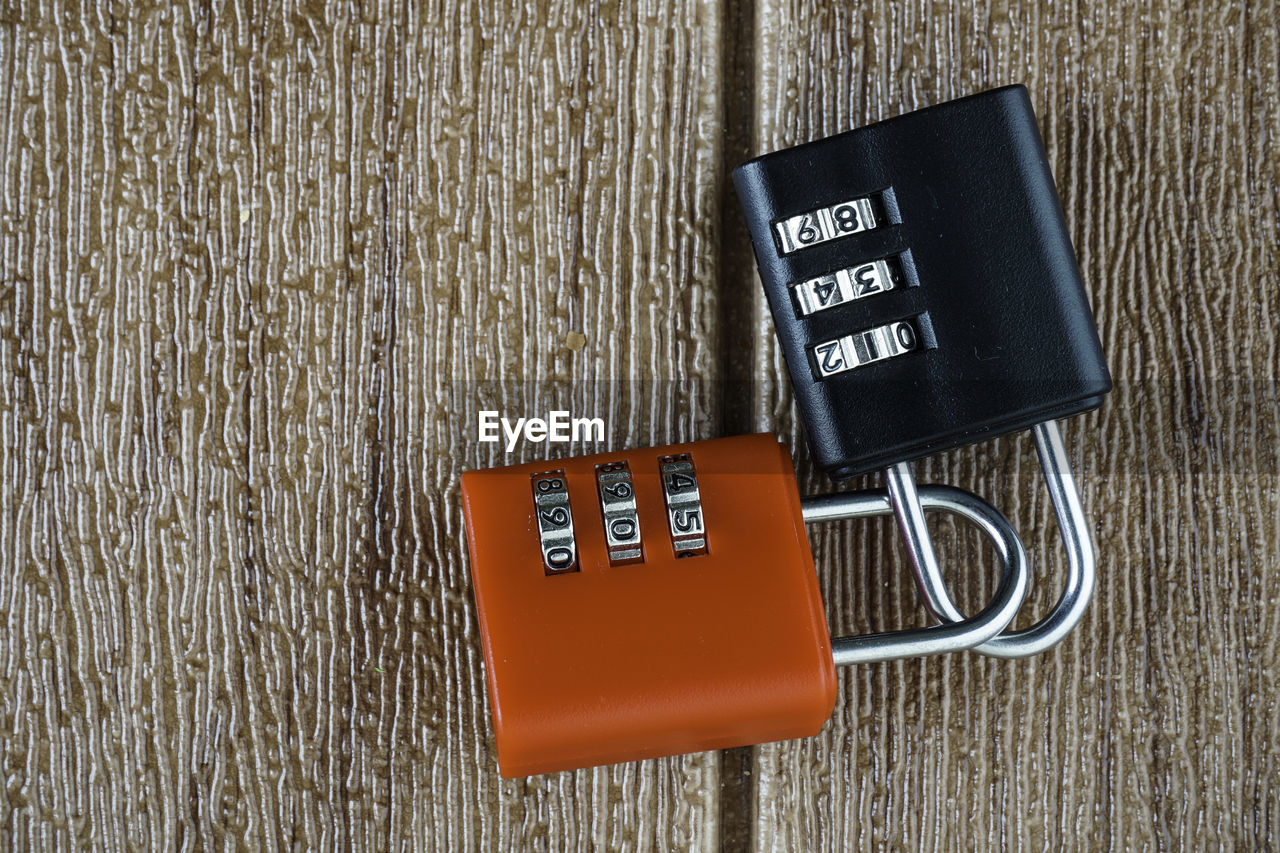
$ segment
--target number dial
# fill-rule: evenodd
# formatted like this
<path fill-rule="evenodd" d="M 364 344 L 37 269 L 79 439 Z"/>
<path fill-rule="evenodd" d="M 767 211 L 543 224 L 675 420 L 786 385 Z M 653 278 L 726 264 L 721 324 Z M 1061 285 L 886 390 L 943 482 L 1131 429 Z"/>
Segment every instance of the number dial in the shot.
<path fill-rule="evenodd" d="M 643 561 L 643 552 L 634 486 L 628 462 L 622 461 L 596 465 L 596 475 L 610 565 L 621 565 Z"/>
<path fill-rule="evenodd" d="M 708 552 L 704 517 L 695 466 L 689 454 L 672 455 L 659 458 L 660 473 L 673 548 L 678 557 L 700 555 Z"/>
<path fill-rule="evenodd" d="M 879 223 L 870 196 L 853 199 L 793 216 L 775 223 L 774 228 L 781 244 L 782 254 L 789 254 L 803 248 L 875 228 Z"/>
<path fill-rule="evenodd" d="M 920 338 L 914 321 L 906 320 L 858 332 L 816 345 L 813 351 L 818 377 L 824 378 L 913 351 L 920 347 Z"/>
<path fill-rule="evenodd" d="M 854 266 L 801 282 L 792 288 L 802 316 L 807 316 L 858 299 L 890 291 L 899 286 L 901 278 L 896 262 L 889 259 L 880 259 Z"/>
<path fill-rule="evenodd" d="M 578 570 L 577 548 L 564 470 L 531 474 L 531 482 L 534 499 L 544 570 L 548 575 L 569 573 Z"/>

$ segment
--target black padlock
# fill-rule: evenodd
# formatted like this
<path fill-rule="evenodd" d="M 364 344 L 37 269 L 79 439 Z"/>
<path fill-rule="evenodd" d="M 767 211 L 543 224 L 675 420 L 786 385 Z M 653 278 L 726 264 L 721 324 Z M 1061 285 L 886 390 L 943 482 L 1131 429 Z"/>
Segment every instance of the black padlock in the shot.
<path fill-rule="evenodd" d="M 1082 615 L 1094 582 L 1092 546 L 1055 421 L 1097 407 L 1112 384 L 1028 94 L 1022 85 L 992 90 L 754 159 L 733 173 L 815 463 L 835 479 L 883 468 L 915 561 L 933 560 L 907 461 L 1022 429 L 1034 428 L 1042 463 L 1072 561 L 1068 590 L 1052 615 L 1018 639 L 1004 637 L 979 650 L 1011 657 L 1032 654 L 1058 641 Z M 927 605 L 942 619 L 960 618 L 944 591 L 922 587 Z"/>

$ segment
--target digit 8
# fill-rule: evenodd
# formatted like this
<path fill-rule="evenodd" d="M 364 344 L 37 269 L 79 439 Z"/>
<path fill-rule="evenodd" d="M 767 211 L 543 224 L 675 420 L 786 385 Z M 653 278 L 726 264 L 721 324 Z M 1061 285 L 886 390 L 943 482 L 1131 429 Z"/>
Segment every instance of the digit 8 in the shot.
<path fill-rule="evenodd" d="M 833 209 L 832 213 L 837 229 L 843 233 L 849 233 L 857 231 L 859 227 L 859 221 L 857 208 L 850 204 L 837 206 Z"/>

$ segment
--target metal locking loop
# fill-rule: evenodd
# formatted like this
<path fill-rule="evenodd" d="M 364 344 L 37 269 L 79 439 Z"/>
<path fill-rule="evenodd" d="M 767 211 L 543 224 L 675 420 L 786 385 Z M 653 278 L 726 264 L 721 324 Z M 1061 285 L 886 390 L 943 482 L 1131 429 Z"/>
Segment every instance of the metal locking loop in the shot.
<path fill-rule="evenodd" d="M 974 647 L 977 652 L 999 658 L 1024 658 L 1043 652 L 1060 642 L 1078 623 L 1087 609 L 1096 583 L 1096 554 L 1077 488 L 1071 473 L 1060 430 L 1056 422 L 1048 421 L 1033 427 L 1038 457 L 1067 554 L 1068 574 L 1066 585 L 1058 602 L 1046 617 L 1028 629 L 997 636 Z M 952 601 L 942 580 L 922 511 L 931 505 L 926 493 L 934 487 L 916 488 L 909 463 L 900 463 L 885 470 L 887 489 L 905 539 L 916 580 L 927 608 L 944 623 L 963 624 L 967 621 Z"/>
<path fill-rule="evenodd" d="M 835 638 L 832 642 L 835 664 L 840 666 L 948 653 L 981 646 L 999 634 L 1015 617 L 1029 588 L 1028 558 L 1021 541 L 1006 518 L 981 498 L 963 490 L 944 486 L 925 486 L 911 492 L 917 497 L 923 523 L 923 510 L 943 511 L 970 520 L 993 541 L 1004 567 L 1001 583 L 992 601 L 977 616 L 947 621 L 940 625 L 885 633 Z M 896 511 L 888 493 L 882 489 L 824 495 L 802 499 L 802 513 L 806 523 L 890 515 Z M 936 559 L 918 561 L 912 558 L 920 585 L 946 592 Z"/>

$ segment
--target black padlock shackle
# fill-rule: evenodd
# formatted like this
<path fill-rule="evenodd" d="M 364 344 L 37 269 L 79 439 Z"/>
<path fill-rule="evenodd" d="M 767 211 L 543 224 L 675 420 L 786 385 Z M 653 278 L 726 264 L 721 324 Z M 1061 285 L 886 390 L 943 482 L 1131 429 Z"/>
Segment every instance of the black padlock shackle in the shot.
<path fill-rule="evenodd" d="M 1050 613 L 1030 628 L 997 636 L 973 647 L 974 651 L 990 656 L 1009 659 L 1029 657 L 1050 649 L 1064 638 L 1078 623 L 1088 608 L 1096 582 L 1096 552 L 1057 421 L 1046 421 L 1032 428 L 1043 476 L 1067 553 L 1068 575 L 1063 593 Z M 966 619 L 953 602 L 942 580 L 924 517 L 930 501 L 923 499 L 928 486 L 916 489 L 909 463 L 899 463 L 884 470 L 886 484 L 925 605 L 935 617 L 949 624 L 962 624 Z"/>
<path fill-rule="evenodd" d="M 940 575 L 908 461 L 1025 429 L 1034 429 L 1038 456 L 1067 554 L 1068 570 L 1064 591 L 1048 614 L 1031 628 L 993 637 L 974 647 L 982 654 L 1017 659 L 1046 651 L 1072 631 L 1086 612 L 1096 581 L 1096 554 L 1056 421 L 1099 407 L 1113 386 L 1029 93 L 1024 86 L 1004 86 L 756 157 L 733 171 L 759 272 L 815 467 L 837 479 L 881 470 L 925 605 L 944 624 L 964 621 Z"/>
<path fill-rule="evenodd" d="M 923 523 L 923 511 L 941 511 L 961 517 L 973 523 L 993 541 L 1003 565 L 1002 581 L 992 601 L 974 617 L 943 620 L 943 624 L 894 632 L 833 638 L 832 646 L 835 665 L 840 666 L 949 653 L 982 646 L 1000 634 L 1016 615 L 1030 586 L 1029 561 L 1024 547 L 1014 528 L 1001 513 L 977 495 L 954 487 L 930 485 L 915 489 L 913 483 L 911 492 Z M 807 523 L 895 515 L 895 507 L 887 490 L 861 490 L 802 498 L 802 516 Z M 920 585 L 946 590 L 935 559 L 916 562 L 913 556 L 913 568 L 930 576 Z"/>

